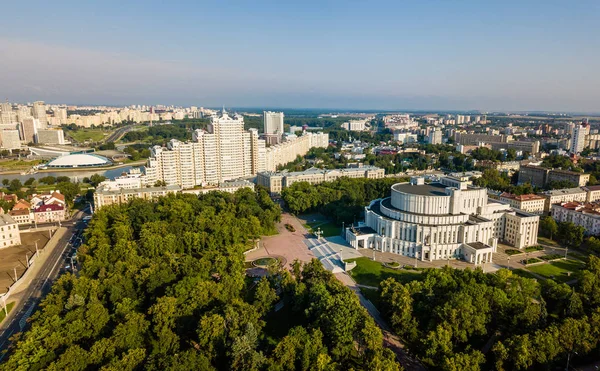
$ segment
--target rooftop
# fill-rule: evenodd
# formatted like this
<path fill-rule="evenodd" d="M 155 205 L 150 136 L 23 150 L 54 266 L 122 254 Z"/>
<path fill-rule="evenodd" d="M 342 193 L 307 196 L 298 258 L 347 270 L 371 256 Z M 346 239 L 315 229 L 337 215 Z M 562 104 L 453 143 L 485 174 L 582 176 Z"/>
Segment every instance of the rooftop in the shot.
<path fill-rule="evenodd" d="M 16 222 L 10 215 L 6 214 L 0 214 L 0 225 L 3 225 L 16 224 Z"/>
<path fill-rule="evenodd" d="M 490 248 L 492 247 L 481 242 L 471 242 L 465 244 L 477 250 Z"/>
<path fill-rule="evenodd" d="M 420 185 L 413 185 L 409 183 L 399 183 L 393 185 L 392 188 L 393 190 L 404 193 L 411 194 L 426 196 L 448 196 L 445 191 L 446 186 L 445 186 L 440 183 L 432 183 Z"/>
<path fill-rule="evenodd" d="M 142 192 L 149 192 L 172 191 L 180 191 L 181 187 L 178 185 L 171 185 L 163 187 L 149 187 L 145 188 L 125 189 L 112 190 L 110 189 L 104 189 L 104 185 L 99 185 L 95 192 L 95 193 L 100 194 L 106 195 L 129 194 L 136 194 Z"/>
<path fill-rule="evenodd" d="M 583 189 L 579 187 L 574 187 L 576 188 L 570 188 L 551 190 L 544 192 L 545 195 L 554 196 L 564 195 L 568 194 L 572 194 L 585 193 L 584 189 Z M 586 187 L 587 189 L 592 190 L 600 190 L 600 186 L 592 186 L 590 187 Z M 596 187 L 598 188 L 593 189 L 591 188 Z"/>
<path fill-rule="evenodd" d="M 515 195 L 510 193 L 505 192 L 500 195 L 501 198 L 512 199 L 512 200 L 521 201 L 542 200 L 545 198 L 544 197 L 534 194 Z"/>

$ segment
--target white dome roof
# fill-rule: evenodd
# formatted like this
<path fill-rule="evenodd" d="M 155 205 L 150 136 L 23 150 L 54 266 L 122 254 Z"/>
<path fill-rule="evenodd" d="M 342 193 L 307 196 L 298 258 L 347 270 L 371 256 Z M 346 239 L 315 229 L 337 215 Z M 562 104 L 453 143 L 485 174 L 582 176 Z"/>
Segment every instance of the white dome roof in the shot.
<path fill-rule="evenodd" d="M 51 161 L 46 165 L 49 167 L 68 167 L 91 166 L 102 166 L 110 164 L 110 161 L 106 158 L 102 156 L 91 154 L 71 154 L 69 155 L 61 156 Z"/>

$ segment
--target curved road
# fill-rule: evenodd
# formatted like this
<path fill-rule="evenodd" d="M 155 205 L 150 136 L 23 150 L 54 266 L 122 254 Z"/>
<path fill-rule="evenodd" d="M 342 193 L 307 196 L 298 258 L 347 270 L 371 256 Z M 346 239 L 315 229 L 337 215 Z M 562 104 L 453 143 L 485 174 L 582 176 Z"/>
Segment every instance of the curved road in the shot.
<path fill-rule="evenodd" d="M 40 302 L 50 290 L 52 284 L 59 275 L 63 266 L 68 263 L 69 243 L 70 239 L 79 237 L 86 226 L 80 219 L 85 215 L 81 210 L 70 220 L 61 224 L 68 229 L 56 243 L 56 245 L 42 265 L 35 277 L 31 278 L 27 288 L 23 291 L 15 295 L 20 297 L 15 306 L 0 325 L 0 361 L 5 357 L 11 344 L 10 338 L 16 333 L 24 330 L 27 326 L 27 320 L 37 308 Z"/>

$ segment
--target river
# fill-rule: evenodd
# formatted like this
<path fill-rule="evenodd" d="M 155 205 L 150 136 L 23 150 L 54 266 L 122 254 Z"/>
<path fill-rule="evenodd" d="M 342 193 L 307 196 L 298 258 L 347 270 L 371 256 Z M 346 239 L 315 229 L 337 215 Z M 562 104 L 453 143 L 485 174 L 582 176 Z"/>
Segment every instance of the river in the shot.
<path fill-rule="evenodd" d="M 143 167 L 135 166 L 124 166 L 124 167 L 109 169 L 101 169 L 85 171 L 86 170 L 74 171 L 41 172 L 34 174 L 21 175 L 19 174 L 6 174 L 0 175 L 0 181 L 5 178 L 10 180 L 15 179 L 19 179 L 22 183 L 31 178 L 39 179 L 48 176 L 52 176 L 56 177 L 61 176 L 68 176 L 73 181 L 82 181 L 86 177 L 90 177 L 94 174 L 102 175 L 109 179 L 119 176 L 124 172 L 128 172 L 131 168 L 141 168 L 143 171 Z"/>

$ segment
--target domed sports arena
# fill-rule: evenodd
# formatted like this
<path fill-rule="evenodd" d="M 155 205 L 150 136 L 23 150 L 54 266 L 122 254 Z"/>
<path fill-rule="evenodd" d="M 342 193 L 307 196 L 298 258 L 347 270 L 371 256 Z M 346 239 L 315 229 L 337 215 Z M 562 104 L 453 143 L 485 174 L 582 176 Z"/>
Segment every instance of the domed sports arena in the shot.
<path fill-rule="evenodd" d="M 93 154 L 68 154 L 70 155 L 61 156 L 52 160 L 47 163 L 45 167 L 50 168 L 68 168 L 91 167 L 99 167 L 111 165 L 111 161 L 105 157 L 99 155 Z"/>

